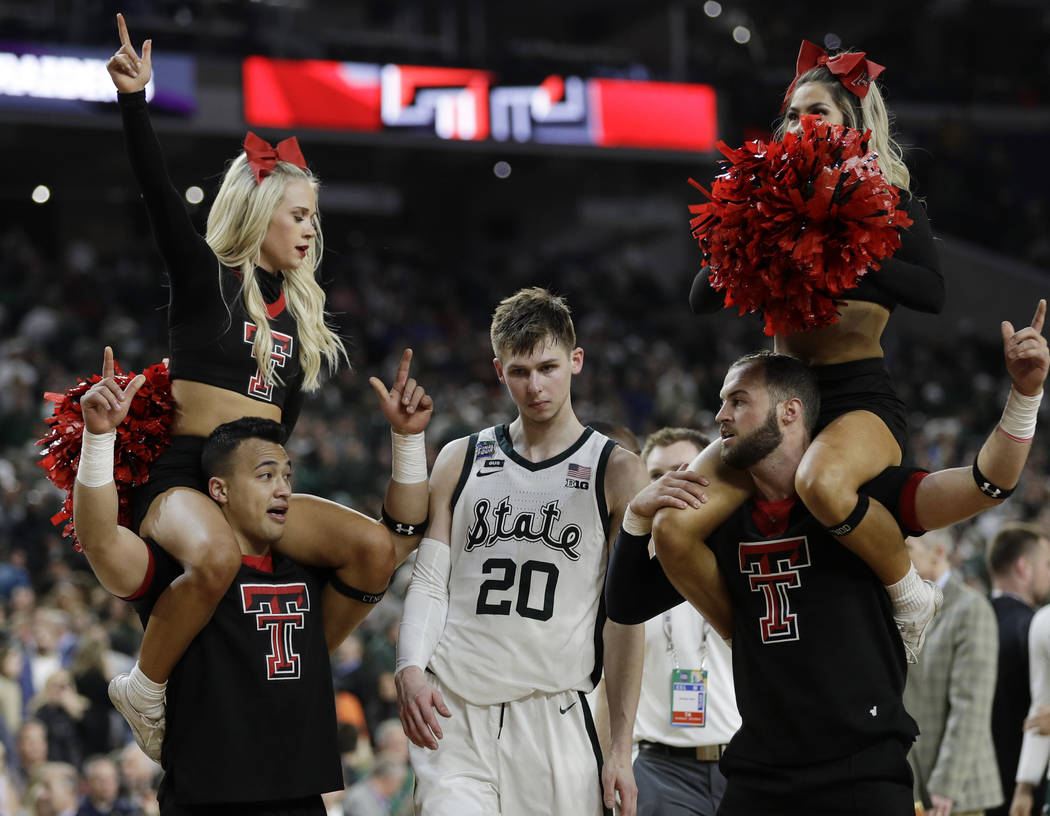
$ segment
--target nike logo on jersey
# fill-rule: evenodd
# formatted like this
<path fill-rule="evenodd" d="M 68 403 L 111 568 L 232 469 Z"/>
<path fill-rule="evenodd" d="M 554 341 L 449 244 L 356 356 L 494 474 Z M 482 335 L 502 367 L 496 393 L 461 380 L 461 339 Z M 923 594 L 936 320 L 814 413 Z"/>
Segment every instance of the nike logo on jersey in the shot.
<path fill-rule="evenodd" d="M 503 472 L 499 470 L 489 470 L 487 471 L 477 471 L 475 475 L 481 477 L 492 475 Z"/>
<path fill-rule="evenodd" d="M 566 707 L 559 706 L 560 713 L 564 715 L 566 713 L 576 705 L 576 701 L 575 701 Z"/>

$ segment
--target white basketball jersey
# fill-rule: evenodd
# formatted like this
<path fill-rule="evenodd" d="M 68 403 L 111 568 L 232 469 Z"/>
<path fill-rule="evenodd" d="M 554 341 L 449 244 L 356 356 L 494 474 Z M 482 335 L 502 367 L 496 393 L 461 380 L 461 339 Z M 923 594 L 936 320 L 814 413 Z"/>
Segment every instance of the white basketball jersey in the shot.
<path fill-rule="evenodd" d="M 449 583 L 449 606 L 445 627 L 429 666 L 448 687 L 473 704 L 490 705 L 518 699 L 534 692 L 590 691 L 601 675 L 601 636 L 605 618 L 602 597 L 606 568 L 609 519 L 604 487 L 606 463 L 616 443 L 588 427 L 564 453 L 542 462 L 529 462 L 514 451 L 505 424 L 471 436 L 459 482 L 452 498 L 451 568 Z"/>

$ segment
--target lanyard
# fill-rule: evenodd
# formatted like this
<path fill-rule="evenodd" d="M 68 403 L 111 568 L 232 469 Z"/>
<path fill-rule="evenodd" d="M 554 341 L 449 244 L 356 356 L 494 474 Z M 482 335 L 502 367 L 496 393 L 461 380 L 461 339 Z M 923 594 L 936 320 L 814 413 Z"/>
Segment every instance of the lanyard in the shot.
<path fill-rule="evenodd" d="M 680 669 L 678 651 L 674 644 L 673 637 L 671 613 L 668 611 L 664 614 L 662 627 L 666 642 L 666 648 L 671 658 L 674 669 Z M 709 624 L 701 615 L 701 635 L 699 647 L 700 659 L 700 669 L 705 670 L 708 649 L 707 640 Z"/>

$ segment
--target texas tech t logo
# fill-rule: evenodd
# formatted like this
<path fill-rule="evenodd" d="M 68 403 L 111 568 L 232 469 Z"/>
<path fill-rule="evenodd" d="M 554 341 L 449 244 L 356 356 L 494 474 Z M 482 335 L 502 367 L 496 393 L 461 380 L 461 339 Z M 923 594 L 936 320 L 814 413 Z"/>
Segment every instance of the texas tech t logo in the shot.
<path fill-rule="evenodd" d="M 255 616 L 257 629 L 261 631 L 269 630 L 271 650 L 267 656 L 267 677 L 271 680 L 296 679 L 300 678 L 300 655 L 294 648 L 293 633 L 304 629 L 305 619 L 304 613 L 310 610 L 309 591 L 304 583 L 270 585 L 266 584 L 245 584 L 241 586 L 243 612 Z"/>
<path fill-rule="evenodd" d="M 772 643 L 798 640 L 799 636 L 796 615 L 791 612 L 788 590 L 801 586 L 800 570 L 811 565 L 806 537 L 739 544 L 739 561 L 741 572 L 749 577 L 750 591 L 763 593 L 765 601 L 766 614 L 760 619 L 761 635 L 763 643 Z"/>
<path fill-rule="evenodd" d="M 276 331 L 271 330 L 271 349 L 270 356 L 275 368 L 283 368 L 292 353 L 293 340 L 292 336 Z M 273 382 L 267 383 L 259 370 L 250 379 L 248 390 L 248 395 L 272 402 Z M 250 345 L 254 343 L 257 326 L 245 320 L 243 336 L 244 342 Z M 252 351 L 252 357 L 256 357 L 253 346 Z"/>

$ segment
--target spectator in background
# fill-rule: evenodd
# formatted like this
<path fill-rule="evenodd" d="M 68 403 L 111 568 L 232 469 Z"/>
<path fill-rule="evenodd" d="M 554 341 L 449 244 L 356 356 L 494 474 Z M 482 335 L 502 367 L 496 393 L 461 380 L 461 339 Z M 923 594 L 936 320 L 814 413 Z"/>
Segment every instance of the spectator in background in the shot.
<path fill-rule="evenodd" d="M 411 816 L 414 810 L 413 803 L 414 775 L 409 764 L 409 741 L 398 718 L 382 721 L 377 728 L 374 741 L 374 746 L 377 762 L 385 759 L 392 759 L 403 764 L 405 771 L 400 788 L 390 796 L 389 809 L 391 816 Z"/>
<path fill-rule="evenodd" d="M 80 724 L 89 704 L 88 700 L 77 693 L 70 672 L 65 669 L 59 669 L 46 679 L 42 692 L 31 703 L 29 712 L 47 727 L 48 759 L 53 762 L 67 763 L 79 768 L 84 756 L 80 734 Z"/>
<path fill-rule="evenodd" d="M 99 626 L 94 626 L 82 636 L 71 663 L 71 669 L 76 691 L 86 703 L 80 722 L 81 745 L 85 755 L 106 753 L 117 746 L 112 743 L 111 733 L 112 711 L 107 692 L 110 673 L 106 664 L 108 641 L 104 630 Z"/>
<path fill-rule="evenodd" d="M 28 798 L 30 804 L 29 813 L 33 816 L 76 816 L 77 798 L 76 792 L 78 780 L 76 768 L 66 763 L 54 762 L 47 762 L 39 770 L 30 790 Z"/>
<path fill-rule="evenodd" d="M 84 794 L 80 801 L 76 816 L 134 816 L 138 811 L 129 801 L 120 797 L 120 782 L 118 768 L 115 761 L 105 756 L 93 756 L 86 760 L 83 767 Z"/>
<path fill-rule="evenodd" d="M 633 453 L 640 454 L 641 447 L 635 434 L 626 426 L 613 422 L 600 420 L 585 422 L 585 424 L 608 437 L 615 440 L 620 446 Z"/>
<path fill-rule="evenodd" d="M 356 726 L 349 723 L 340 722 L 337 729 L 337 738 L 343 771 L 344 788 L 349 788 L 364 776 L 374 760 L 374 756 L 367 739 L 363 739 Z"/>
<path fill-rule="evenodd" d="M 30 632 L 31 641 L 28 645 L 28 663 L 33 695 L 39 694 L 43 689 L 47 679 L 63 665 L 62 654 L 62 646 L 68 634 L 67 622 L 63 613 L 57 609 L 39 605 L 32 613 Z"/>
<path fill-rule="evenodd" d="M 397 812 L 392 809 L 395 800 L 402 792 L 408 771 L 407 762 L 389 754 L 378 757 L 373 773 L 350 788 L 342 802 L 344 816 L 391 816 Z"/>
<path fill-rule="evenodd" d="M 920 734 L 907 755 L 915 776 L 916 801 L 920 799 L 931 816 L 975 816 L 1003 801 L 991 731 L 991 708 L 995 689 L 998 646 L 998 634 L 995 614 L 988 600 L 951 574 L 949 558 L 954 544 L 950 530 L 937 530 L 907 541 L 910 555 L 920 576 L 937 584 L 943 593 L 943 606 L 928 628 L 925 647 L 916 664 L 909 668 L 904 697 L 905 707 L 919 725 Z"/>
<path fill-rule="evenodd" d="M 3 719 L 8 731 L 13 734 L 18 730 L 22 722 L 23 708 L 23 699 L 21 685 L 19 681 L 23 668 L 23 657 L 21 651 L 12 644 L 8 643 L 0 648 L 0 715 Z"/>
<path fill-rule="evenodd" d="M 12 816 L 21 812 L 21 805 L 18 787 L 13 771 L 9 765 L 7 748 L 0 743 L 0 815 L 5 816 Z"/>
<path fill-rule="evenodd" d="M 398 717 L 397 692 L 394 680 L 395 657 L 399 623 L 402 612 L 402 603 L 391 596 L 382 601 L 372 613 L 368 628 L 373 632 L 364 645 L 363 668 L 369 683 L 361 698 L 368 732 L 376 736 L 380 723 L 386 720 Z"/>
<path fill-rule="evenodd" d="M 714 816 L 727 783 L 718 768 L 718 760 L 741 721 L 735 700 L 731 653 L 726 643 L 691 604 L 685 601 L 646 622 L 643 676 L 633 737 L 639 751 L 633 767 L 638 788 L 638 816 Z M 688 428 L 663 428 L 648 436 L 640 455 L 651 482 L 690 463 L 710 442 L 701 432 Z M 679 670 L 706 670 L 703 720 L 697 721 L 698 712 L 674 707 L 671 690 L 674 672 Z"/>
<path fill-rule="evenodd" d="M 130 742 L 120 752 L 118 762 L 120 771 L 122 795 L 134 806 L 138 808 L 146 814 L 160 814 L 157 796 L 161 767 L 147 756 L 136 743 Z"/>
<path fill-rule="evenodd" d="M 1050 596 L 1050 540 L 1038 526 L 1010 522 L 1003 526 L 991 542 L 986 557 L 986 565 L 992 583 L 991 602 L 997 616 L 999 637 L 998 676 L 992 711 L 992 731 L 1003 791 L 1008 796 L 1013 790 L 1023 735 L 1023 723 L 1031 701 L 1029 682 L 1029 630 L 1036 607 L 1046 602 Z M 988 811 L 988 816 L 1007 816 L 1011 804 L 1007 802 Z M 1045 796 L 1045 781 L 1041 781 L 1033 798 L 1041 803 Z"/>
<path fill-rule="evenodd" d="M 48 738 L 46 726 L 38 720 L 32 719 L 23 722 L 17 733 L 16 740 L 16 757 L 15 780 L 21 795 L 26 792 L 35 774 L 48 760 Z"/>

